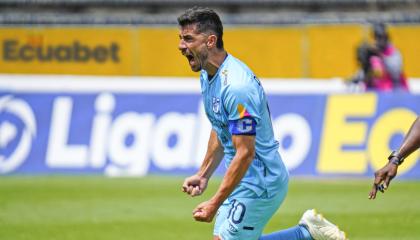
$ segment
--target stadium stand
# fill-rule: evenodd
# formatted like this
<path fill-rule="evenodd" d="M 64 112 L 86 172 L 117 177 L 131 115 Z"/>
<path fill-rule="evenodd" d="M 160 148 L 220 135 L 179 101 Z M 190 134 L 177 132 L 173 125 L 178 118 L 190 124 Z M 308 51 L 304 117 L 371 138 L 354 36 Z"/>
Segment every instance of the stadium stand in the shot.
<path fill-rule="evenodd" d="M 184 8 L 199 4 L 217 9 L 227 24 L 297 24 L 340 23 L 362 23 L 380 21 L 392 23 L 420 23 L 420 1 L 416 0 L 300 0 L 296 1 L 288 0 L 262 0 L 257 2 L 249 0 L 233 0 L 229 1 L 213 0 L 194 1 L 190 0 L 87 0 L 2 0 L 0 4 L 0 24 L 7 25 L 52 24 L 170 24 L 176 23 L 176 17 Z"/>

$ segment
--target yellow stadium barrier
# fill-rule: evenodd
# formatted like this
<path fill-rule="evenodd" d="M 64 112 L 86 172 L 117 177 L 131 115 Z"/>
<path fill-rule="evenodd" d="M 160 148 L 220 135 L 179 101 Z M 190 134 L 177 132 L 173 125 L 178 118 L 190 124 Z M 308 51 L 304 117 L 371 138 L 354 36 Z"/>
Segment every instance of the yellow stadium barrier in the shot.
<path fill-rule="evenodd" d="M 178 29 L 174 27 L 44 27 L 0 28 L 0 55 L 0 73 L 7 73 L 106 75 L 139 76 L 173 76 L 182 77 L 199 75 L 190 71 L 187 62 L 178 50 Z M 248 27 L 226 26 L 224 36 L 226 50 L 250 66 L 259 77 L 272 78 L 317 78 L 348 77 L 356 71 L 357 67 L 355 50 L 359 43 L 369 39 L 369 27 L 364 25 L 315 25 L 275 27 Z M 420 46 L 417 42 L 420 37 L 420 25 L 396 25 L 390 27 L 391 40 L 403 54 L 405 71 L 408 77 L 420 77 L 420 69 L 417 58 L 420 54 Z"/>

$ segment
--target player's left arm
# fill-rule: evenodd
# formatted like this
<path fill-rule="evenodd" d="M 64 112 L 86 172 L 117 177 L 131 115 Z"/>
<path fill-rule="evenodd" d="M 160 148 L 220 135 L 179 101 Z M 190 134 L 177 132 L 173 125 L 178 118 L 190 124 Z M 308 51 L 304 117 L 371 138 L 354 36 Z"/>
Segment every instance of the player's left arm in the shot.
<path fill-rule="evenodd" d="M 232 135 L 232 141 L 235 148 L 236 152 L 218 190 L 212 198 L 206 202 L 199 205 L 194 211 L 194 218 L 199 221 L 211 222 L 217 210 L 232 192 L 244 176 L 253 160 L 255 156 L 255 135 Z"/>
<path fill-rule="evenodd" d="M 233 135 L 232 138 L 233 144 L 236 150 L 236 153 L 228 169 L 218 190 L 214 196 L 211 200 L 212 201 L 219 205 L 221 205 L 223 202 L 230 194 L 238 184 L 244 176 L 253 160 L 255 156 L 255 136 L 251 135 Z"/>

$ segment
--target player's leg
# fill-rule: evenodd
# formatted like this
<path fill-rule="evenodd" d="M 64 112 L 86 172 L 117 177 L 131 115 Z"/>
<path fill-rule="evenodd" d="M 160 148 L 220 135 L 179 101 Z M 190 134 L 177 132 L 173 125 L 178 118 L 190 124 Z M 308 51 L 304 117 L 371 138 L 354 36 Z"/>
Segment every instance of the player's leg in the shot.
<path fill-rule="evenodd" d="M 228 199 L 219 207 L 219 208 L 216 214 L 214 227 L 213 236 L 214 236 L 213 240 L 221 240 L 221 238 L 219 236 L 221 227 L 225 222 L 227 218 L 229 210 L 230 203 Z"/>
<path fill-rule="evenodd" d="M 261 240 L 313 240 L 307 228 L 301 225 L 296 225 L 296 226 L 276 232 L 262 236 L 258 239 Z"/>
<path fill-rule="evenodd" d="M 215 236 L 219 236 L 222 240 L 255 240 L 259 239 L 266 224 L 278 208 L 285 198 L 287 190 L 287 181 L 281 190 L 271 196 L 266 193 L 264 193 L 261 197 L 251 190 L 242 186 L 238 187 L 222 206 L 218 214 L 215 225 Z"/>
<path fill-rule="evenodd" d="M 296 226 L 276 232 L 266 235 L 260 237 L 259 240 L 313 240 L 313 239 L 310 234 L 306 227 L 302 225 L 296 225 Z M 280 188 L 279 187 L 278 192 L 277 194 L 283 198 L 279 204 L 277 205 L 273 204 L 271 209 L 270 210 L 272 213 L 267 220 L 268 223 L 268 221 L 277 210 L 280 206 L 284 199 L 287 191 L 287 185 Z"/>
<path fill-rule="evenodd" d="M 216 218 L 214 234 L 214 240 L 241 240 L 245 239 L 250 240 L 318 240 L 346 240 L 344 232 L 340 231 L 338 227 L 328 221 L 313 210 L 306 211 L 299 223 L 299 225 L 283 230 L 263 236 L 261 236 L 262 231 L 268 221 L 277 210 L 284 199 L 287 191 L 287 185 L 285 185 L 271 198 L 262 196 L 258 196 L 252 191 L 243 187 L 239 187 L 224 203 L 219 209 Z"/>
<path fill-rule="evenodd" d="M 338 227 L 327 220 L 320 214 L 319 214 L 314 210 L 307 210 L 303 215 L 298 225 L 294 227 L 284 230 L 269 234 L 261 237 L 260 240 L 319 240 L 347 240 L 345 233 L 338 228 Z"/>
<path fill-rule="evenodd" d="M 330 222 L 326 219 L 320 214 L 315 211 L 317 210 L 312 209 L 306 211 L 303 215 L 299 223 L 301 225 L 306 227 L 310 233 L 312 237 L 316 240 L 320 239 L 331 240 L 347 240 L 345 232 L 341 231 L 336 225 Z"/>

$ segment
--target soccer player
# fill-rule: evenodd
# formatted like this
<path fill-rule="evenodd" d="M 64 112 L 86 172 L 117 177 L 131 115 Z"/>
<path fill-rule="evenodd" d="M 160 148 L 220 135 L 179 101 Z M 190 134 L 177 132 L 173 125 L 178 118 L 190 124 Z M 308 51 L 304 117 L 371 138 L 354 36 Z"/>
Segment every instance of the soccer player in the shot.
<path fill-rule="evenodd" d="M 405 158 L 415 151 L 420 148 L 420 117 L 417 118 L 412 125 L 403 142 L 398 151 L 393 151 L 388 158 L 389 162 L 382 168 L 375 172 L 375 177 L 373 186 L 369 194 L 369 199 L 375 199 L 378 190 L 382 192 L 388 188 L 391 180 L 396 176 L 397 172 L 398 166 L 402 164 Z"/>
<path fill-rule="evenodd" d="M 205 190 L 210 178 L 220 162 L 224 158 L 227 170 L 219 188 L 212 198 L 198 205 L 193 211 L 193 216 L 197 221 L 210 222 L 216 216 L 213 235 L 215 240 L 275 240 L 345 239 L 345 234 L 313 210 L 309 210 L 305 212 L 299 224 L 294 227 L 265 236 L 261 236 L 264 227 L 283 201 L 286 195 L 288 186 L 288 173 L 278 153 L 278 143 L 274 137 L 266 96 L 259 80 L 247 66 L 224 50 L 222 37 L 223 33 L 223 27 L 220 18 L 212 9 L 195 7 L 185 11 L 178 19 L 180 30 L 179 50 L 187 59 L 192 71 L 196 72 L 201 71 L 200 79 L 204 105 L 206 113 L 212 125 L 207 151 L 198 173 L 185 179 L 182 187 L 183 191 L 192 196 L 201 195 Z"/>

